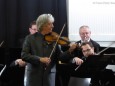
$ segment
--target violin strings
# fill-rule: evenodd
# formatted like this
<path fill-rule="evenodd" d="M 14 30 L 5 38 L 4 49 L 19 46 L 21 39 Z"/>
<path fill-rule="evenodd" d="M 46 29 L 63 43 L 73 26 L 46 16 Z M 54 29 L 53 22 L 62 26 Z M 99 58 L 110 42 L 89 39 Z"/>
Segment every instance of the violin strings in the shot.
<path fill-rule="evenodd" d="M 49 57 L 50 59 L 55 49 L 60 37 L 65 27 L 65 23 L 57 39 L 55 44 Z"/>

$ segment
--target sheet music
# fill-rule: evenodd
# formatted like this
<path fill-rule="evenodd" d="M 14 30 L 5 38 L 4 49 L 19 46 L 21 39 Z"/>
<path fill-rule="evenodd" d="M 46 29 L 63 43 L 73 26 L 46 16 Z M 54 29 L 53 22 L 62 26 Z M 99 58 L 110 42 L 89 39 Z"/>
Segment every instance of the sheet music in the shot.
<path fill-rule="evenodd" d="M 106 69 L 111 69 L 114 73 L 115 71 L 115 65 L 108 65 L 107 64 Z"/>
<path fill-rule="evenodd" d="M 106 55 L 115 55 L 115 53 L 110 53 L 112 54 L 103 54 Z"/>

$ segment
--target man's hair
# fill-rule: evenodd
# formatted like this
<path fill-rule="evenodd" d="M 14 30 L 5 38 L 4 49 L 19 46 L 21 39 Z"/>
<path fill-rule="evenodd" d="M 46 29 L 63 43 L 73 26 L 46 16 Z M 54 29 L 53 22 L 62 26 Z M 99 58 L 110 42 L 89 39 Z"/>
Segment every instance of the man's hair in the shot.
<path fill-rule="evenodd" d="M 94 47 L 92 43 L 90 42 L 83 42 L 81 45 L 81 47 L 87 45 L 87 43 L 90 47 Z"/>
<path fill-rule="evenodd" d="M 36 21 L 32 21 L 29 26 L 30 29 L 32 26 L 32 25 L 36 25 Z"/>
<path fill-rule="evenodd" d="M 42 31 L 42 26 L 48 23 L 48 22 L 52 22 L 53 24 L 54 20 L 54 17 L 50 14 L 43 14 L 39 16 L 36 21 L 37 27 L 38 30 L 41 31 Z"/>
<path fill-rule="evenodd" d="M 89 26 L 85 25 L 84 25 L 80 27 L 80 29 L 85 28 L 89 28 Z"/>
<path fill-rule="evenodd" d="M 90 30 L 89 26 L 85 25 L 81 26 L 79 29 L 79 33 L 80 31 L 80 30 L 84 28 L 88 28 L 89 30 L 90 32 Z"/>

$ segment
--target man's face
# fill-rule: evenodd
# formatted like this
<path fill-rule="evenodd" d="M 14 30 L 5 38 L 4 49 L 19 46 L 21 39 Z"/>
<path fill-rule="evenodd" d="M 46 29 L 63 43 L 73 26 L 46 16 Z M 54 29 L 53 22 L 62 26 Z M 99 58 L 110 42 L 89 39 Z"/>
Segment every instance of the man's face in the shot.
<path fill-rule="evenodd" d="M 83 27 L 85 28 L 81 28 L 79 32 L 80 36 L 83 41 L 86 41 L 90 39 L 91 31 L 90 32 L 89 28 Z"/>
<path fill-rule="evenodd" d="M 30 34 L 34 34 L 34 33 L 38 32 L 37 27 L 37 25 L 33 25 L 31 26 L 33 27 L 29 28 Z"/>
<path fill-rule="evenodd" d="M 52 22 L 49 22 L 45 24 L 42 28 L 43 28 L 43 32 L 45 32 L 45 34 L 48 34 L 52 32 L 52 30 L 54 27 Z"/>
<path fill-rule="evenodd" d="M 87 45 L 84 45 L 80 48 L 82 48 L 83 55 L 86 57 L 88 57 L 90 55 L 94 55 L 94 48 L 92 46 L 91 48 L 89 44 L 85 44 Z"/>

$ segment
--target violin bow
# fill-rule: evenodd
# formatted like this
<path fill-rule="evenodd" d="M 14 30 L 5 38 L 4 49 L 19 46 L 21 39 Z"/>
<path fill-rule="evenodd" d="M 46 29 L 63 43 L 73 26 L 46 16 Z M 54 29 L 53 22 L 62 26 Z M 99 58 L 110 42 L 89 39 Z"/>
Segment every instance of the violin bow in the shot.
<path fill-rule="evenodd" d="M 4 42 L 3 40 L 0 44 L 0 46 L 1 48 Z"/>
<path fill-rule="evenodd" d="M 109 46 L 112 46 L 115 42 L 115 41 L 113 42 L 107 47 L 95 55 L 99 55 L 100 54 L 109 48 L 111 47 Z"/>
<path fill-rule="evenodd" d="M 66 24 L 64 24 L 61 31 L 59 35 L 53 48 L 49 57 L 50 59 L 55 49 L 60 37 L 61 36 Z"/>

